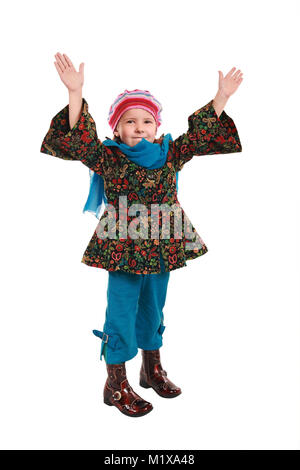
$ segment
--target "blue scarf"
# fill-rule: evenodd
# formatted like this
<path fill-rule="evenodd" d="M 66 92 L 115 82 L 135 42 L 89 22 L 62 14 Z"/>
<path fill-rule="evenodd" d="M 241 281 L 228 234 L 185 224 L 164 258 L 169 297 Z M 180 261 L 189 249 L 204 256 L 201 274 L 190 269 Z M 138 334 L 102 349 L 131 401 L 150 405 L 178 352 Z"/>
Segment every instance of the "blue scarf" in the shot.
<path fill-rule="evenodd" d="M 102 143 L 106 146 L 117 146 L 132 162 L 149 169 L 155 169 L 163 167 L 166 162 L 168 150 L 169 150 L 169 141 L 173 141 L 171 134 L 167 134 L 163 139 L 162 144 L 156 143 L 152 143 L 143 138 L 135 145 L 131 147 L 124 143 L 118 143 L 111 139 L 107 139 Z M 106 205 L 107 203 L 107 199 L 104 188 L 104 182 L 102 176 L 97 174 L 91 170 L 89 170 L 90 176 L 90 188 L 88 197 L 84 207 L 83 212 L 92 212 L 99 220 L 100 216 L 99 216 L 103 200 Z M 176 172 L 176 187 L 178 192 L 178 172 Z"/>

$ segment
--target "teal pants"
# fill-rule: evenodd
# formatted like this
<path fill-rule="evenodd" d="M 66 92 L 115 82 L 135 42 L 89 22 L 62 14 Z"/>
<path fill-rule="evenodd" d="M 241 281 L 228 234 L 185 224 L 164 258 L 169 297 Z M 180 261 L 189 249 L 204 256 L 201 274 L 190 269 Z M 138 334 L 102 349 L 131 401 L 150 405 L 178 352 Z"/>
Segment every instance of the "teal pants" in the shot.
<path fill-rule="evenodd" d="M 162 345 L 162 335 L 165 329 L 163 310 L 165 303 L 170 272 L 165 272 L 163 260 L 160 254 L 161 273 L 155 274 L 134 274 L 121 271 L 109 272 L 107 294 L 107 306 L 103 331 L 93 330 L 94 334 L 102 339 L 100 355 L 100 360 L 104 354 L 106 364 L 117 364 L 128 361 L 138 354 L 138 349 L 151 350 L 159 349 Z"/>

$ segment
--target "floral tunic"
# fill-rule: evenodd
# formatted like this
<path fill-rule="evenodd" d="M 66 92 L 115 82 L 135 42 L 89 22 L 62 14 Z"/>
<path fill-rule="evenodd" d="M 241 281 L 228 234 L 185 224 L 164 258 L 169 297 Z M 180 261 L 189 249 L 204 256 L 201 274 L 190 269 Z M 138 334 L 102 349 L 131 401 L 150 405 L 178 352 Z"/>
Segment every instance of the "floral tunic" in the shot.
<path fill-rule="evenodd" d="M 194 259 L 208 252 L 207 247 L 181 207 L 177 198 L 176 183 L 176 173 L 194 156 L 240 152 L 242 148 L 235 124 L 225 111 L 218 117 L 213 106 L 213 100 L 188 117 L 188 131 L 170 143 L 166 161 L 163 167 L 156 169 L 148 169 L 133 162 L 116 146 L 105 146 L 98 138 L 94 120 L 88 111 L 88 104 L 84 98 L 80 118 L 71 130 L 69 124 L 69 104 L 53 117 L 48 131 L 42 143 L 40 152 L 67 160 L 79 160 L 90 169 L 103 177 L 107 203 L 98 225 L 84 253 L 81 261 L 87 265 L 113 271 L 121 270 L 128 273 L 143 274 L 161 273 L 160 258 L 161 253 L 166 271 L 171 271 L 186 266 L 186 261 Z M 134 220 L 138 222 L 139 227 L 135 233 L 143 233 L 141 237 L 131 236 L 130 227 Z M 135 204 L 140 204 L 142 215 L 130 212 L 130 207 Z M 105 223 L 110 228 L 109 235 L 103 236 Z M 153 142 L 162 144 L 164 134 Z M 113 210 L 107 210 L 109 205 L 113 206 Z M 167 208 L 165 213 L 160 207 Z M 127 230 L 126 237 L 123 230 Z"/>

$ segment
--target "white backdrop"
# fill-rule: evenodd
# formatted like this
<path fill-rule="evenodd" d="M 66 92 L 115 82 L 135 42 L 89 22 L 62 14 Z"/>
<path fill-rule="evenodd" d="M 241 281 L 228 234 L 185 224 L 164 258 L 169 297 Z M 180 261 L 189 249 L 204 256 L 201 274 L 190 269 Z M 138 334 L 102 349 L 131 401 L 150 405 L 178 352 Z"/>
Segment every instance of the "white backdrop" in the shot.
<path fill-rule="evenodd" d="M 0 443 L 6 449 L 299 449 L 299 231 L 299 91 L 298 26 L 299 4 L 295 1 L 177 1 L 82 1 L 64 2 L 53 0 L 47 3 L 35 1 L 5 3 L 1 21 L 2 66 L 1 127 L 2 281 L 0 347 L 1 358 Z M 81 258 L 98 222 L 94 215 L 81 213 L 89 190 L 89 169 L 79 162 L 64 161 L 38 152 L 53 116 L 68 103 L 68 94 L 54 66 L 56 52 L 67 53 L 76 67 L 85 62 L 84 94 L 101 140 L 112 134 L 107 122 L 108 108 L 119 92 L 136 88 L 150 90 L 163 105 L 162 122 L 158 134 L 170 132 L 174 138 L 187 130 L 187 117 L 214 97 L 218 88 L 218 69 L 225 75 L 234 65 L 243 72 L 243 82 L 224 108 L 237 126 L 243 149 L 242 153 L 196 157 L 186 164 L 179 176 L 179 201 L 208 247 L 208 253 L 171 274 L 164 315 L 166 328 L 160 357 L 170 379 L 182 388 L 182 396 L 170 401 L 139 387 L 140 353 L 127 364 L 127 377 L 134 390 L 155 406 L 150 414 L 135 420 L 104 404 L 102 394 L 106 376 L 105 361 L 99 362 L 100 342 L 92 333 L 92 328 L 103 329 L 108 272 L 81 264 Z"/>

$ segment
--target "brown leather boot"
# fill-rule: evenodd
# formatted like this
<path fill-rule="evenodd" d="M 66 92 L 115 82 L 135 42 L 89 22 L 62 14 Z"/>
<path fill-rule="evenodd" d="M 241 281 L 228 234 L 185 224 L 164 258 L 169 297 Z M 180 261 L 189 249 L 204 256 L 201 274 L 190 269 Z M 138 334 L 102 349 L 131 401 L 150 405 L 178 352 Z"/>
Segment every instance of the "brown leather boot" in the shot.
<path fill-rule="evenodd" d="M 128 416 L 137 417 L 143 416 L 150 412 L 153 408 L 152 404 L 144 400 L 138 395 L 133 390 L 129 384 L 126 375 L 125 362 L 120 364 L 106 364 L 108 375 L 104 389 L 104 403 L 110 406 L 116 406 L 120 411 L 122 413 Z"/>
<path fill-rule="evenodd" d="M 155 350 L 142 350 L 142 357 L 143 361 L 142 366 L 140 372 L 140 386 L 147 388 L 151 387 L 162 397 L 168 398 L 172 398 L 177 396 L 181 394 L 181 389 L 172 383 L 167 377 L 167 373 L 162 367 L 160 360 L 160 353 L 159 349 Z"/>

